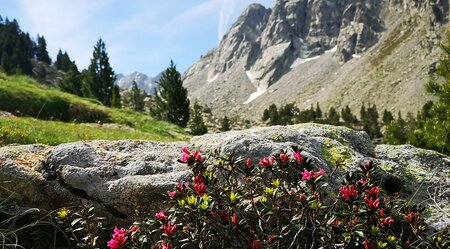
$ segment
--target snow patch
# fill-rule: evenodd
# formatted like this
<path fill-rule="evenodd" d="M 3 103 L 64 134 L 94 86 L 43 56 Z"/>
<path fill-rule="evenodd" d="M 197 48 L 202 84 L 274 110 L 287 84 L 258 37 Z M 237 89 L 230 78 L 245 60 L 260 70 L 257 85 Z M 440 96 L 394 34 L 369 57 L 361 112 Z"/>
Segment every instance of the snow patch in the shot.
<path fill-rule="evenodd" d="M 335 46 L 331 49 L 330 50 L 326 50 L 325 53 L 333 53 L 337 51 L 337 45 Z"/>
<path fill-rule="evenodd" d="M 246 70 L 246 74 L 248 78 L 249 78 L 252 83 L 253 81 L 254 83 L 255 79 L 253 75 L 249 69 L 247 72 Z"/>
<path fill-rule="evenodd" d="M 218 78 L 219 74 L 217 74 L 212 78 L 208 78 L 207 82 L 208 80 L 208 83 L 210 83 L 214 81 Z"/>
<path fill-rule="evenodd" d="M 302 58 L 297 58 L 290 67 L 292 69 L 304 63 L 318 59 L 320 56 L 321 55 L 309 58 L 304 59 Z"/>
<path fill-rule="evenodd" d="M 267 91 L 265 90 L 263 90 L 259 88 L 257 88 L 257 91 L 253 93 L 249 96 L 248 100 L 243 103 L 244 104 L 248 104 L 260 96 Z"/>
<path fill-rule="evenodd" d="M 356 54 L 352 54 L 352 58 L 361 58 L 361 55 Z"/>

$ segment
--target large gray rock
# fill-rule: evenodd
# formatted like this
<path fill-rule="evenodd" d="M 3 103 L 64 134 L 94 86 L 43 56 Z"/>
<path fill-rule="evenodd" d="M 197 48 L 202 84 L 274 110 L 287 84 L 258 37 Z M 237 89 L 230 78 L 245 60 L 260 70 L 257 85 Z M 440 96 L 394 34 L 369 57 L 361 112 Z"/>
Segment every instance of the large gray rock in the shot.
<path fill-rule="evenodd" d="M 314 124 L 300 124 L 302 125 L 265 127 L 193 137 L 190 144 L 180 143 L 161 143 L 138 141 L 94 141 L 63 144 L 58 146 L 32 145 L 8 146 L 0 148 L 0 193 L 1 197 L 8 197 L 23 206 L 43 208 L 53 210 L 60 207 L 88 203 L 94 204 L 100 211 L 116 221 L 130 221 L 135 208 L 156 213 L 164 204 L 165 194 L 179 182 L 186 181 L 189 177 L 189 172 L 186 166 L 177 162 L 183 146 L 187 146 L 191 151 L 196 149 L 204 153 L 225 155 L 234 151 L 240 156 L 251 157 L 256 163 L 261 158 L 278 152 L 283 149 L 289 151 L 292 145 L 300 145 L 303 149 L 303 155 L 311 159 L 317 167 L 323 167 L 328 175 L 337 168 L 329 182 L 329 189 L 335 193 L 347 170 L 355 170 L 360 163 L 372 160 L 383 170 L 380 178 L 386 189 L 392 188 L 393 179 L 397 186 L 405 185 L 401 191 L 404 197 L 416 203 L 427 205 L 430 209 L 428 220 L 436 229 L 450 224 L 450 194 L 449 190 L 450 158 L 436 152 L 408 146 L 373 145 L 366 133 L 354 131 L 344 127 Z"/>
<path fill-rule="evenodd" d="M 162 207 L 162 198 L 176 183 L 187 179 L 188 172 L 186 167 L 177 162 L 177 156 L 181 153 L 182 143 L 163 143 L 123 140 L 125 141 L 94 141 L 63 144 L 55 147 L 36 145 L 9 146 L 0 148 L 0 179 L 3 189 L 0 194 L 4 197 L 12 193 L 11 200 L 17 200 L 20 204 L 52 210 L 64 206 L 77 205 L 90 203 L 111 218 L 124 219 L 130 218 L 135 209 L 156 210 Z"/>

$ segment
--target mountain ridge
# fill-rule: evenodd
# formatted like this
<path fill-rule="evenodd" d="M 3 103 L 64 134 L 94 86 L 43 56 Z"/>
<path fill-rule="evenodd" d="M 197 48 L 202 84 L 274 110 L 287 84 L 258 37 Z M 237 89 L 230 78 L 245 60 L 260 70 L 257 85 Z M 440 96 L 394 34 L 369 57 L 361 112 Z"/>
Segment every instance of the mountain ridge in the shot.
<path fill-rule="evenodd" d="M 348 0 L 336 2 L 323 0 L 278 0 L 271 10 L 259 5 L 250 5 L 243 13 L 223 38 L 218 47 L 209 51 L 196 63 L 184 72 L 184 84 L 189 89 L 191 99 L 196 99 L 211 108 L 214 114 L 243 115 L 255 120 L 260 118 L 254 113 L 260 113 L 272 103 L 283 104 L 295 101 L 302 110 L 317 102 L 326 109 L 332 106 L 342 107 L 348 105 L 356 111 L 362 103 L 373 103 L 382 108 L 403 111 L 416 111 L 431 98 L 424 93 L 423 86 L 427 79 L 430 66 L 437 61 L 439 54 L 438 45 L 448 22 L 449 7 L 446 1 L 385 0 L 377 2 L 371 2 L 360 0 Z"/>

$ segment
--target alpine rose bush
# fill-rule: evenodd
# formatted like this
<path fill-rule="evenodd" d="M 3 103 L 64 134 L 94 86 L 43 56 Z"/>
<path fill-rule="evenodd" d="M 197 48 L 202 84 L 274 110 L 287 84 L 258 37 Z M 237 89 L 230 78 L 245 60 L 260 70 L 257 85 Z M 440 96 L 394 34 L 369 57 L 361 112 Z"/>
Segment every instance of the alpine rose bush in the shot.
<path fill-rule="evenodd" d="M 449 248 L 450 244 L 448 230 L 429 235 L 423 216 L 423 209 L 400 199 L 398 195 L 388 196 L 375 179 L 379 169 L 370 161 L 362 164 L 357 172 L 347 172 L 341 187 L 335 195 L 331 193 L 325 194 L 323 188 L 332 174 L 301 155 L 301 150 L 297 147 L 293 147 L 288 151 L 282 151 L 275 155 L 262 158 L 255 164 L 249 159 L 238 157 L 234 154 L 216 159 L 206 157 L 197 152 L 191 153 L 188 149 L 183 148 L 180 162 L 187 164 L 192 171 L 192 181 L 178 184 L 168 195 L 168 208 L 138 219 L 129 230 L 116 228 L 107 246 L 111 248 L 245 248 L 249 249 L 274 248 Z"/>

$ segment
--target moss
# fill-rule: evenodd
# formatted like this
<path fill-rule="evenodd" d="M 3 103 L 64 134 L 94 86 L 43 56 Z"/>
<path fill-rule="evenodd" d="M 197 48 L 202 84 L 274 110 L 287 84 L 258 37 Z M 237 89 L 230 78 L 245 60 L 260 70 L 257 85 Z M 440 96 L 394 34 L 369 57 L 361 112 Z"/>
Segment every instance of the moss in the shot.
<path fill-rule="evenodd" d="M 353 156 L 349 148 L 345 146 L 337 146 L 333 143 L 331 139 L 324 139 L 323 144 L 321 149 L 322 153 L 322 158 L 332 165 L 338 165 L 340 170 L 346 170 L 349 165 L 353 162 Z"/>
<path fill-rule="evenodd" d="M 389 172 L 393 172 L 394 171 L 394 167 L 393 169 L 392 165 L 386 164 L 380 165 L 380 167 L 385 171 Z"/>
<path fill-rule="evenodd" d="M 282 142 L 284 138 L 282 134 L 276 133 L 271 136 L 271 140 L 274 142 Z"/>

